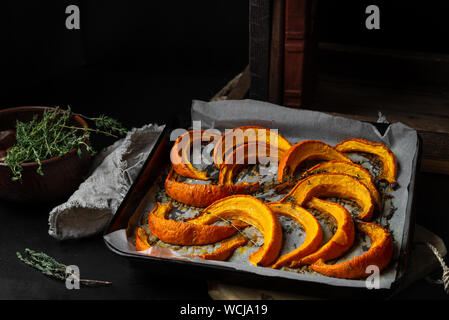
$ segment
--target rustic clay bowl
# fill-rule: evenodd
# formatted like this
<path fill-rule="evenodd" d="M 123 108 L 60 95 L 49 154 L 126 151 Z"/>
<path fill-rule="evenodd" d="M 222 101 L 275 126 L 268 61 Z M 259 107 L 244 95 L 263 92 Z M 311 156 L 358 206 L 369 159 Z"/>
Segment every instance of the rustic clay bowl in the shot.
<path fill-rule="evenodd" d="M 55 204 L 66 200 L 77 188 L 81 182 L 85 179 L 91 158 L 90 153 L 83 149 L 81 157 L 77 154 L 77 150 L 74 149 L 65 155 L 42 161 L 43 176 L 39 175 L 36 171 L 39 165 L 35 162 L 23 163 L 22 181 L 12 181 L 12 173 L 9 167 L 0 161 L 0 200 L 16 202 L 23 204 L 44 204 L 51 203 Z M 0 131 L 14 129 L 17 120 L 24 122 L 30 121 L 36 113 L 40 117 L 44 110 L 50 107 L 31 107 L 25 106 L 0 110 Z M 79 116 L 72 116 L 72 124 L 82 125 L 87 127 L 87 123 Z"/>

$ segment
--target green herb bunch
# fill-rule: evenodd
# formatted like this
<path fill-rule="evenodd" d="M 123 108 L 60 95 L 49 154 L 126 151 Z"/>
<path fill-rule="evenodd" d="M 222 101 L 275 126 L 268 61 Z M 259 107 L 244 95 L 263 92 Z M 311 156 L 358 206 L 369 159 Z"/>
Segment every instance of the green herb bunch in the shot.
<path fill-rule="evenodd" d="M 60 280 L 64 280 L 66 276 L 66 265 L 61 263 L 57 261 L 53 258 L 41 252 L 37 252 L 33 250 L 26 248 L 25 251 L 25 258 L 20 252 L 16 252 L 17 257 L 23 262 L 28 265 L 40 271 L 46 275 Z"/>
<path fill-rule="evenodd" d="M 88 143 L 91 133 L 99 133 L 114 137 L 126 134 L 127 130 L 116 120 L 104 115 L 94 118 L 87 117 L 79 114 L 73 114 L 69 106 L 65 112 L 58 107 L 44 110 L 41 120 L 36 116 L 29 122 L 16 121 L 16 143 L 7 153 L 5 160 L 6 165 L 12 170 L 13 175 L 12 180 L 21 182 L 23 169 L 22 164 L 28 162 L 38 162 L 37 174 L 43 175 L 42 165 L 42 161 L 55 157 L 61 156 L 66 154 L 72 150 L 76 149 L 79 156 L 82 154 L 82 147 L 93 155 L 95 152 Z M 72 115 L 78 115 L 94 123 L 95 128 L 90 128 L 71 125 L 70 119 Z"/>
<path fill-rule="evenodd" d="M 58 280 L 65 280 L 67 276 L 67 265 L 59 262 L 54 258 L 42 252 L 39 252 L 26 248 L 24 254 L 16 252 L 18 259 L 30 266 L 38 270 L 45 275 L 54 278 Z M 96 280 L 83 279 L 79 279 L 80 283 L 84 285 L 91 286 L 105 285 L 109 285 L 112 283 L 110 281 Z"/>

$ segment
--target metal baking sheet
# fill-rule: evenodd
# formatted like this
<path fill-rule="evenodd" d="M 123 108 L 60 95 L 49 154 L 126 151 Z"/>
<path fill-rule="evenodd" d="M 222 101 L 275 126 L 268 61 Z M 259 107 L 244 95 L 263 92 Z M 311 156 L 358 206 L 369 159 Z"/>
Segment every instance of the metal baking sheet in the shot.
<path fill-rule="evenodd" d="M 201 121 L 202 129 L 212 128 L 223 129 L 246 125 L 258 125 L 277 129 L 293 144 L 306 139 L 319 140 L 333 145 L 347 138 L 363 138 L 368 140 L 382 142 L 389 146 L 396 155 L 399 166 L 398 182 L 400 187 L 394 191 L 389 191 L 390 197 L 385 203 L 384 211 L 374 221 L 387 227 L 392 232 L 394 243 L 393 261 L 385 271 L 381 273 L 380 288 L 388 289 L 403 276 L 408 246 L 415 174 L 418 159 L 419 141 L 416 131 L 400 123 L 389 125 L 383 136 L 374 125 L 367 123 L 312 111 L 290 109 L 252 100 L 209 102 L 194 101 L 192 108 L 192 120 Z M 158 143 L 142 171 L 142 176 L 153 176 L 148 183 L 132 187 L 105 234 L 104 238 L 109 247 L 118 253 L 143 258 L 147 257 L 180 261 L 205 265 L 211 268 L 225 267 L 266 277 L 279 277 L 285 279 L 327 284 L 328 285 L 360 288 L 365 287 L 365 280 L 348 280 L 327 277 L 303 268 L 298 270 L 285 268 L 278 270 L 252 266 L 247 259 L 249 254 L 258 248 L 251 244 L 237 250 L 229 260 L 224 262 L 189 258 L 185 254 L 196 254 L 214 250 L 214 246 L 188 247 L 174 246 L 160 242 L 146 252 L 136 252 L 133 241 L 133 233 L 136 227 L 143 224 L 148 213 L 154 206 L 155 199 L 162 196 L 161 187 L 167 168 L 167 157 L 154 168 L 150 168 L 152 159 L 170 149 L 166 147 L 163 151 Z M 280 221 L 284 231 L 284 243 L 281 254 L 287 252 L 300 244 L 303 237 L 300 227 L 290 220 L 283 217 Z M 341 260 L 361 254 L 369 245 L 369 239 L 358 236 L 352 249 Z M 185 218 L 196 214 L 200 211 L 180 206 L 173 214 L 173 218 Z M 331 227 L 325 219 L 319 219 L 325 233 L 325 239 L 331 236 Z M 265 168 L 262 179 L 267 182 L 275 176 L 275 172 L 270 172 L 270 168 Z M 267 201 L 277 201 L 277 195 L 258 193 L 255 197 L 262 197 Z M 355 156 L 368 170 L 375 172 L 375 167 L 366 159 L 359 159 Z M 249 228 L 246 232 L 257 235 L 257 230 Z M 248 176 L 242 175 L 239 179 L 248 180 Z M 145 180 L 141 176 L 137 182 Z M 350 204 L 344 204 L 351 210 Z"/>

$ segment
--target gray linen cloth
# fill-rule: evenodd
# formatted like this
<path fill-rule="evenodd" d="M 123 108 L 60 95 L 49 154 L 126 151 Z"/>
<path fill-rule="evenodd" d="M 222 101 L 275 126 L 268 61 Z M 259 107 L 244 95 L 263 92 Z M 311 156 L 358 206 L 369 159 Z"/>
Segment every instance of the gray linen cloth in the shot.
<path fill-rule="evenodd" d="M 119 140 L 101 152 L 94 158 L 90 175 L 66 202 L 52 209 L 49 218 L 49 234 L 59 240 L 76 239 L 93 235 L 102 232 L 116 211 L 136 177 L 164 127 L 153 124 L 149 124 L 140 128 L 129 131 L 124 139 Z"/>

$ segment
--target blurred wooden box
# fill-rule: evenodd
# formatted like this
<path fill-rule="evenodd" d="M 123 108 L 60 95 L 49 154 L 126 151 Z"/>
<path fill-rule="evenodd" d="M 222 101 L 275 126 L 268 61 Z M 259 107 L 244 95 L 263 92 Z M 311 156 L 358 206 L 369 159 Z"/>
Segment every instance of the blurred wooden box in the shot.
<path fill-rule="evenodd" d="M 422 137 L 423 142 L 422 171 L 449 175 L 449 93 L 443 90 L 424 88 L 420 90 L 412 87 L 396 88 L 391 88 L 384 82 L 377 84 L 360 82 L 350 78 L 340 77 L 333 75 L 320 74 L 317 83 L 317 88 L 314 95 L 314 105 L 303 106 L 303 108 L 370 122 L 376 122 L 379 117 L 379 111 L 390 122 L 402 122 L 416 129 Z M 405 69 L 409 63 L 416 65 L 416 69 L 421 70 L 425 69 L 432 70 L 449 71 L 449 57 L 421 56 L 415 58 L 411 56 L 396 56 L 390 54 L 386 56 L 382 53 L 375 53 L 369 52 L 371 61 L 388 59 L 397 64 L 404 64 Z M 250 85 L 249 66 L 244 71 L 233 79 L 211 99 L 213 100 L 242 99 L 247 98 Z M 342 60 L 350 59 L 354 60 L 357 55 L 361 60 L 365 60 L 366 52 L 352 48 L 321 44 L 321 55 L 328 55 L 332 57 L 336 65 L 341 65 Z M 434 80 L 438 76 L 438 72 L 436 72 Z"/>
<path fill-rule="evenodd" d="M 418 130 L 423 140 L 423 152 L 422 171 L 449 174 L 449 55 L 345 45 L 337 43 L 318 42 L 316 32 L 312 30 L 320 24 L 320 12 L 315 12 L 315 0 L 250 0 L 250 65 L 239 79 L 234 79 L 220 94 L 230 99 L 239 99 L 247 97 L 292 107 L 298 107 L 331 113 L 365 121 L 376 122 L 381 114 L 390 122 L 402 122 Z M 296 100 L 286 96 L 286 78 L 293 76 L 284 73 L 290 66 L 297 72 L 301 71 L 296 80 Z M 289 42 L 288 36 L 291 31 L 288 18 L 295 20 L 304 19 L 302 23 L 296 23 L 292 26 L 304 30 L 300 36 L 295 35 Z M 292 46 L 296 48 L 293 57 L 288 52 Z M 296 47 L 306 50 L 299 52 Z"/>

